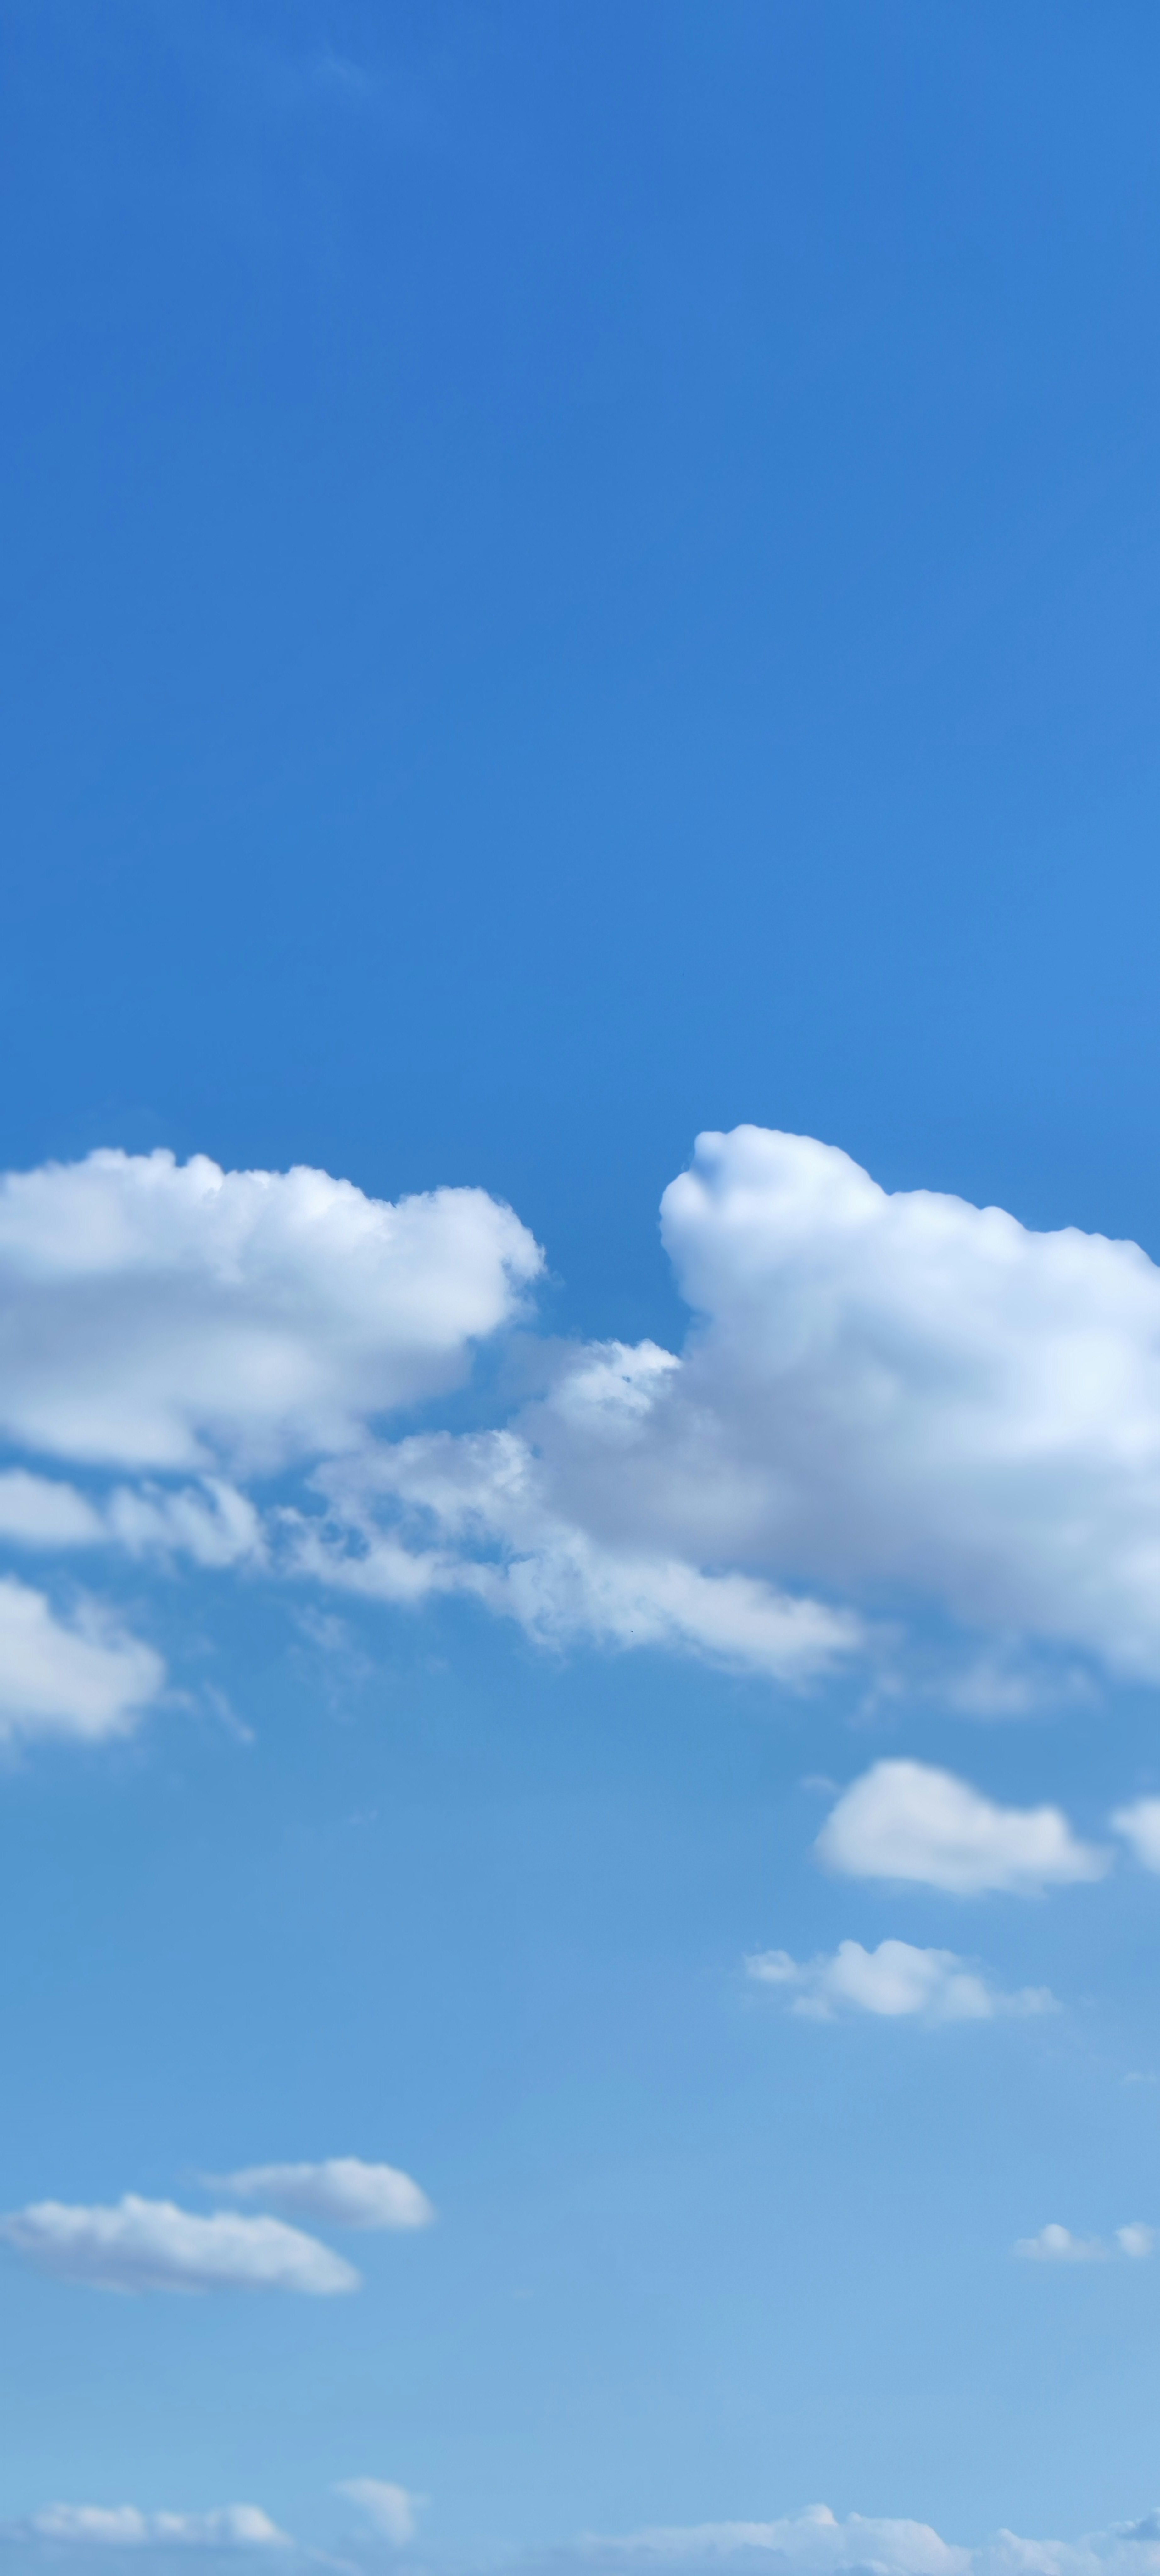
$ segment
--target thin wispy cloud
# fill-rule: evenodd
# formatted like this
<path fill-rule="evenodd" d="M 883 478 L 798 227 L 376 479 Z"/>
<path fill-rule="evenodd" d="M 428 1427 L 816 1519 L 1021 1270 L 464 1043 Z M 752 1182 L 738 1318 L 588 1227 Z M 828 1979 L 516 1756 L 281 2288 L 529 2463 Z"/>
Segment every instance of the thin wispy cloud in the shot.
<path fill-rule="evenodd" d="M 931 2025 L 992 2020 L 1004 2016 L 1038 2016 L 1058 2008 L 1048 1989 L 1027 1988 L 1007 1993 L 976 1965 L 945 1949 L 921 1947 L 890 1937 L 869 1951 L 854 1939 L 843 1940 L 834 1953 L 799 1962 L 782 1949 L 755 1953 L 746 1959 L 747 1974 L 754 1981 L 776 1991 L 796 2015 L 828 2022 L 852 2013 L 894 2020 L 913 2019 Z"/>
<path fill-rule="evenodd" d="M 343 2156 L 314 2163 L 289 2163 L 262 2165 L 204 2179 L 208 2188 L 245 2200 L 259 2200 L 289 2215 L 358 2230 L 414 2230 L 431 2224 L 436 2214 L 428 2197 L 409 2175 L 388 2165 Z"/>
<path fill-rule="evenodd" d="M 74 2206 L 45 2200 L 0 2218 L 0 2238 L 36 2269 L 62 2281 L 119 2294 L 204 2293 L 222 2290 L 279 2291 L 320 2298 L 348 2294 L 362 2286 L 358 2272 L 343 2258 L 307 2234 L 270 2215 L 248 2216 L 229 2211 L 202 2216 L 165 2201 L 153 2201 L 129 2194 L 113 2206 Z"/>

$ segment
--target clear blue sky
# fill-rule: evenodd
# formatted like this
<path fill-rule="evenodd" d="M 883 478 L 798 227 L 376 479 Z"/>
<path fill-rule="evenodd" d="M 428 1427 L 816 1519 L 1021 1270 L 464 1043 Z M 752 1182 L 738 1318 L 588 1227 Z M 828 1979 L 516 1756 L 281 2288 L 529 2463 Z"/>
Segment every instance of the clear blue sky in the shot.
<path fill-rule="evenodd" d="M 1153 8 L 1067 0 L 458 0 L 5 0 L 3 126 L 5 701 L 1 1165 L 24 1174 L 108 1148 L 349 1181 L 363 1200 L 266 1194 L 217 1228 L 165 1164 L 49 1173 L 0 1208 L 0 1521 L 13 1679 L 4 1717 L 1 2205 L 280 2213 L 365 2275 L 358 2295 L 95 2287 L 11 2234 L 3 2266 L 0 2564 L 138 2565 L 159 2540 L 45 2536 L 51 2503 L 203 2515 L 248 2500 L 305 2547 L 436 2567 L 665 2526 L 777 2522 L 807 2506 L 931 2522 L 948 2542 L 1108 2532 L 1160 2496 L 1160 2260 L 1120 2248 L 1121 2226 L 1160 2226 L 1160 1852 L 1156 1515 L 1160 1505 L 1158 1077 L 1160 23 Z M 338 2157 L 401 2168 L 438 2210 L 429 2227 L 363 2231 L 202 2179 Z M 743 1126 L 821 1140 L 882 1184 L 1141 1245 L 1148 1261 L 992 1232 L 905 1195 L 893 1216 L 833 1159 L 741 1140 L 657 1213 L 701 1133 Z M 419 1212 L 413 1313 L 363 1205 L 443 1188 L 489 1194 Z M 910 1944 L 927 2000 L 858 1999 L 838 1945 Z M 834 1806 L 871 1772 L 882 1801 L 917 1800 L 919 1858 L 899 1861 L 897 1814 Z M 333 2493 L 366 2478 L 429 2500 L 406 2511 Z M 975 1858 L 947 1859 L 937 1771 Z"/>

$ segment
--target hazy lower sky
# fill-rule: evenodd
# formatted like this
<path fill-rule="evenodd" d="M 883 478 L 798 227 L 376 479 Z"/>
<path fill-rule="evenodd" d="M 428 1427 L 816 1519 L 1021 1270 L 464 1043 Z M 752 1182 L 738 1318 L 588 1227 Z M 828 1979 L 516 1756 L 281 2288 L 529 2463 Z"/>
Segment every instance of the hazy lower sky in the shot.
<path fill-rule="evenodd" d="M 6 706 L 0 1231 L 0 1840 L 3 1853 L 0 2576 L 543 2571 L 580 2576 L 1160 2576 L 1160 1205 L 1157 1198 L 1160 20 L 1133 0 L 115 0 L 3 0 Z"/>

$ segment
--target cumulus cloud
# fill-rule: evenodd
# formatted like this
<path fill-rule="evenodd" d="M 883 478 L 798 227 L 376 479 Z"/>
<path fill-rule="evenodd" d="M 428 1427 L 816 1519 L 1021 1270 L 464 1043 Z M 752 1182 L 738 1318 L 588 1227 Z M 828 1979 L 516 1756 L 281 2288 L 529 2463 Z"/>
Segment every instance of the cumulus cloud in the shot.
<path fill-rule="evenodd" d="M 1059 1656 L 1092 1655 L 1122 1674 L 1160 1676 L 1160 1277 L 1140 1248 L 1078 1233 L 1032 1234 L 1009 1215 L 928 1192 L 888 1194 L 842 1152 L 811 1139 L 743 1128 L 699 1139 L 693 1166 L 664 1193 L 661 1230 L 695 1320 L 683 1354 L 613 1342 L 557 1355 L 548 1390 L 502 1430 L 404 1441 L 325 1479 L 331 1526 L 314 1531 L 309 1571 L 400 1601 L 463 1588 L 544 1638 L 581 1636 L 682 1647 L 786 1679 L 805 1679 L 876 1643 L 866 1618 L 926 1607 L 992 1642 L 947 1681 L 965 1706 L 1007 1715 L 1033 1704 L 1039 1685 L 1017 1641 Z"/>
<path fill-rule="evenodd" d="M 138 1157 L 107 1149 L 73 1165 L 52 1165 L 0 1178 L 0 1430 L 31 1452 L 136 1468 L 213 1470 L 224 1456 L 268 1465 L 348 1444 L 370 1415 L 441 1392 L 462 1378 L 473 1343 L 510 1319 L 542 1262 L 536 1243 L 511 1212 L 477 1189 L 443 1189 L 390 1204 L 317 1170 L 226 1172 L 201 1155 L 180 1166 L 168 1151 Z"/>
<path fill-rule="evenodd" d="M 900 1939 L 885 1939 L 871 1952 L 853 1939 L 842 1940 L 836 1952 L 800 1964 L 784 1951 L 756 1952 L 745 1961 L 750 1978 L 781 1991 L 796 2015 L 829 2021 L 850 2010 L 887 2018 L 915 2018 L 929 2024 L 993 2019 L 1001 2015 L 1034 2016 L 1056 2009 L 1054 1998 L 1047 1989 L 1029 1988 L 1006 1994 L 980 1971 L 948 1950 L 917 1947 Z"/>
<path fill-rule="evenodd" d="M 397 2484 L 368 2477 L 361 2477 L 339 2482 L 333 2491 L 355 2503 L 366 2516 L 376 2536 L 397 2547 L 405 2546 L 415 2535 L 418 2513 L 426 2499 Z"/>
<path fill-rule="evenodd" d="M 539 1250 L 514 1214 L 477 1189 L 440 1190 L 389 1205 L 321 1172 L 225 1173 L 208 1159 L 106 1152 L 0 1181 L 0 1431 L 29 1453 L 151 1477 L 99 1503 L 30 1474 L 0 1493 L 0 1525 L 19 1544 L 95 1545 L 92 1511 L 119 1545 L 217 1566 L 255 1562 L 401 1606 L 467 1595 L 544 1643 L 663 1647 L 802 1687 L 865 1657 L 898 1680 L 916 1618 L 953 1632 L 943 1686 L 954 1704 L 980 1714 L 1017 1716 L 1051 1687 L 1082 1690 L 1090 1662 L 1136 1679 L 1160 1679 L 1160 1276 L 1139 1247 L 1069 1230 L 1037 1235 L 1006 1213 L 927 1191 L 888 1194 L 838 1148 L 746 1126 L 699 1138 L 693 1164 L 664 1194 L 661 1232 L 694 1320 L 681 1352 L 618 1342 L 543 1350 L 541 1390 L 511 1418 L 473 1432 L 384 1437 L 380 1417 L 461 1383 L 477 1341 L 511 1323 L 540 1267 Z M 244 1485 L 253 1472 L 316 1464 L 319 1487 L 259 1527 Z M 202 1478 L 174 1493 L 158 1477 Z"/>
<path fill-rule="evenodd" d="M 361 2230 L 411 2230 L 427 2226 L 435 2217 L 433 2206 L 418 2184 L 404 2172 L 385 2164 L 370 2164 L 351 2156 L 310 2163 L 269 2164 L 207 2178 L 211 2187 L 243 2199 L 260 2200 L 295 2217 Z"/>
<path fill-rule="evenodd" d="M 306 2234 L 273 2217 L 221 2212 L 199 2217 L 173 2204 L 126 2195 L 116 2206 L 68 2206 L 47 2200 L 0 2218 L 0 2237 L 40 2271 L 69 2282 L 121 2293 L 166 2292 L 200 2293 L 225 2288 L 292 2291 L 311 2296 L 331 2296 L 359 2289 L 361 2276 L 349 2263 Z"/>
<path fill-rule="evenodd" d="M 1150 1871 L 1160 1871 L 1160 1797 L 1143 1797 L 1116 1810 L 1110 1820 L 1113 1828 L 1127 1840 L 1137 1860 Z"/>
<path fill-rule="evenodd" d="M 1034 1896 L 1048 1887 L 1095 1880 L 1106 1874 L 1110 1856 L 1077 1840 L 1064 1814 L 1052 1805 L 1021 1809 L 1000 1806 L 954 1775 L 916 1761 L 888 1758 L 877 1763 L 843 1793 L 823 1827 L 814 1848 L 826 1868 L 848 1877 L 913 1882 L 963 1896 L 998 1890 Z"/>
<path fill-rule="evenodd" d="M 255 2548 L 289 2548 L 292 2540 L 258 2506 L 236 2503 L 201 2513 L 143 2511 L 133 2505 L 111 2506 L 52 2504 L 18 2522 L 0 2526 L 0 2538 L 10 2541 L 39 2541 L 76 2550 L 118 2548 L 135 2550 L 231 2550 Z"/>
<path fill-rule="evenodd" d="M 151 1647 L 126 1632 L 91 1603 L 82 1604 L 67 1621 L 58 1618 L 44 1594 L 9 1576 L 0 1578 L 0 1742 L 50 1736 L 93 1742 L 129 1733 L 164 1686 L 165 1666 Z"/>
<path fill-rule="evenodd" d="M 931 2526 L 915 2521 L 852 2514 L 840 2519 L 822 2504 L 767 2522 L 753 2521 L 646 2530 L 620 2538 L 588 2537 L 567 2554 L 579 2565 L 596 2563 L 609 2570 L 670 2569 L 691 2576 L 694 2569 L 719 2570 L 723 2562 L 736 2560 L 759 2576 L 853 2576 L 951 2576 L 1156 2576 L 1160 2565 L 1160 2510 L 1072 2541 L 1025 2539 L 1003 2529 L 974 2549 L 947 2542 Z"/>

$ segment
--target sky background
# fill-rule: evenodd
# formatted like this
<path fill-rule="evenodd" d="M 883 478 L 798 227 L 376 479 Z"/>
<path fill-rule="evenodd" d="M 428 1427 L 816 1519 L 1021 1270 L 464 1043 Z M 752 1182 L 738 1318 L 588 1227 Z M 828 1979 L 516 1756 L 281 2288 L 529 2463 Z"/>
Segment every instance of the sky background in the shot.
<path fill-rule="evenodd" d="M 750 1123 L 839 1146 L 889 1191 L 932 1190 L 1160 1250 L 1157 1178 L 1159 21 L 1144 5 L 930 0 L 520 0 L 324 6 L 317 0 L 4 0 L 5 703 L 2 1166 L 20 1172 L 110 1146 L 276 1172 L 308 1163 L 381 1200 L 447 1185 L 506 1201 L 547 1252 L 546 1274 L 448 1404 L 400 1416 L 403 1433 L 504 1422 L 548 1349 L 610 1336 L 680 1349 L 689 1319 L 656 1216 L 698 1133 Z M 83 1578 L 167 1662 L 171 1691 L 123 1738 L 21 1743 L 0 1780 L 2 2207 L 199 2198 L 199 2175 L 351 2154 L 414 2174 L 440 2213 L 429 2230 L 333 2240 L 366 2275 L 359 2298 L 111 2296 L 3 2258 L 0 2495 L 9 2551 L 40 2564 L 27 2518 L 55 2500 L 199 2513 L 248 2498 L 310 2546 L 340 2548 L 358 2516 L 332 2489 L 367 2476 L 422 2494 L 422 2563 L 570 2548 L 579 2533 L 778 2519 L 810 2504 L 932 2522 L 949 2540 L 1104 2531 L 1160 2497 L 1160 2261 L 1019 2262 L 1011 2248 L 1052 2220 L 1111 2245 L 1124 2222 L 1160 2223 L 1160 1885 L 1125 1857 L 1102 1882 L 975 1898 L 826 1876 L 810 1851 L 839 1790 L 884 1758 L 941 1766 L 1006 1806 L 1057 1805 L 1103 1850 L 1110 1810 L 1160 1787 L 1155 1684 L 1079 1639 L 1082 1673 L 1002 1723 L 969 1718 L 920 1680 L 896 1699 L 839 1670 L 798 1691 L 735 1658 L 578 1635 L 553 1645 L 453 1594 L 413 1609 L 142 1554 Z M 888 1937 L 981 1959 L 1004 1992 L 1050 1987 L 1061 2011 L 951 2024 L 793 2014 L 743 1961 Z M 72 1619 L 77 1564 L 34 1575 Z M 946 1590 L 918 1632 L 941 1653 Z M 55 1469 L 16 1432 L 16 1466 Z"/>

